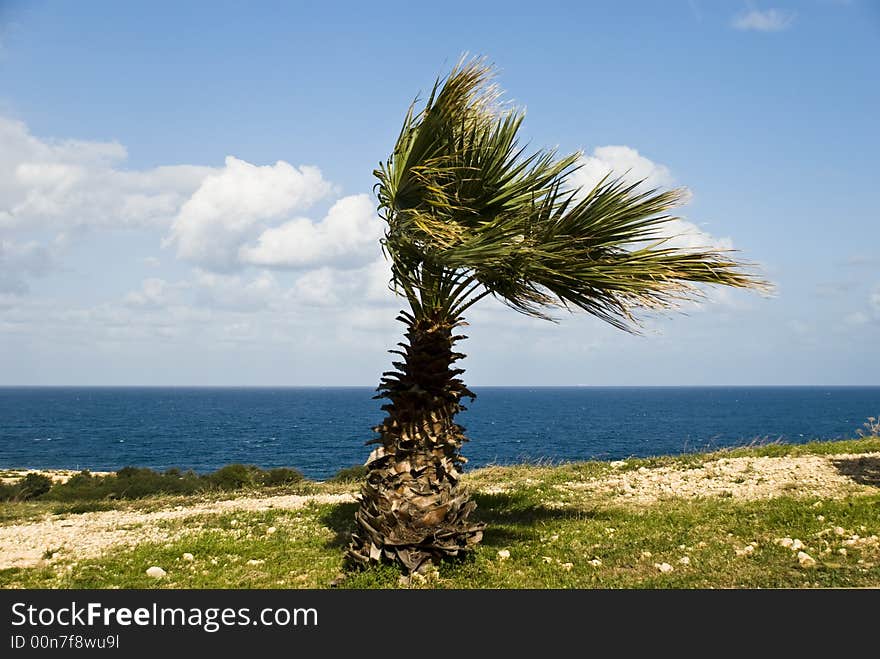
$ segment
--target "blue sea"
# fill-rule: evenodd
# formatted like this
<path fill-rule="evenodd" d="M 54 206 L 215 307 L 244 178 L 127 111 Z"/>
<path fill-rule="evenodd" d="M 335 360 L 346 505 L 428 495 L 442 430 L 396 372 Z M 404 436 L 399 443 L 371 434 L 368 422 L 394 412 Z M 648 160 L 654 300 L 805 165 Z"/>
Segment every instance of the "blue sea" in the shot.
<path fill-rule="evenodd" d="M 364 443 L 374 436 L 369 429 L 383 418 L 372 388 L 86 388 L 75 387 L 15 388 L 0 388 L 0 467 L 61 468 L 113 470 L 129 465 L 161 469 L 176 467 L 205 472 L 236 461 L 265 467 L 292 466 L 314 480 L 329 477 L 341 468 L 363 463 L 370 450 Z M 868 416 L 880 416 L 880 387 L 474 387 L 477 398 L 459 418 L 471 440 L 462 448 L 470 467 L 540 461 L 551 462 L 661 455 L 779 440 L 800 443 L 815 439 L 852 438 Z"/>

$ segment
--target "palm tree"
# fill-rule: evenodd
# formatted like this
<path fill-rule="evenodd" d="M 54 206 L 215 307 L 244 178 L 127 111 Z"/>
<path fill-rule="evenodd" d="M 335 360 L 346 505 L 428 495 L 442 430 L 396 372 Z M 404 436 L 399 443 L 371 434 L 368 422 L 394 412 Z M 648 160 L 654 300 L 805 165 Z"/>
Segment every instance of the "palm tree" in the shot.
<path fill-rule="evenodd" d="M 764 288 L 766 283 L 749 274 L 727 251 L 708 249 L 676 249 L 665 244 L 669 211 L 683 202 L 683 190 L 643 190 L 640 184 L 607 177 L 590 190 L 572 189 L 567 179 L 576 169 L 580 153 L 559 157 L 553 150 L 526 154 L 516 141 L 524 113 L 500 103 L 491 68 L 483 59 L 461 60 L 444 80 L 438 80 L 421 111 L 411 105 L 390 158 L 375 171 L 379 213 L 387 224 L 381 245 L 392 266 L 391 288 L 406 298 L 409 307 L 397 317 L 407 328 L 393 371 L 384 372 L 378 391 L 387 417 L 374 429 L 377 447 L 370 455 L 348 556 L 357 564 L 396 560 L 411 572 L 432 561 L 466 552 L 481 540 L 484 526 L 468 519 L 476 506 L 460 483 L 464 429 L 454 421 L 464 398 L 475 398 L 458 376 L 464 371 L 454 366 L 464 355 L 455 350 L 465 311 L 488 295 L 529 316 L 548 319 L 551 308 L 580 309 L 627 331 L 637 331 L 634 309 L 664 309 L 700 294 L 697 284 L 717 284 L 745 288 Z"/>

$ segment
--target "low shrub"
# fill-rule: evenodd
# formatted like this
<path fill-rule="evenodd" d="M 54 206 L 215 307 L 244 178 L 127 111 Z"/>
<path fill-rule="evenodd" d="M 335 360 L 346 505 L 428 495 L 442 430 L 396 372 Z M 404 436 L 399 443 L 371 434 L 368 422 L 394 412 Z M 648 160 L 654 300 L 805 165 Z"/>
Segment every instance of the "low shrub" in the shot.
<path fill-rule="evenodd" d="M 23 501 L 35 499 L 48 492 L 52 486 L 52 479 L 42 474 L 30 473 L 14 483 L 8 484 L 4 483 L 0 484 L 0 501 Z"/>
<path fill-rule="evenodd" d="M 284 467 L 279 468 L 274 468 L 265 473 L 263 480 L 263 484 L 267 486 L 276 486 L 294 483 L 304 480 L 303 474 L 295 469 Z"/>
<path fill-rule="evenodd" d="M 368 470 L 365 465 L 357 465 L 351 467 L 339 469 L 329 480 L 332 482 L 353 482 L 363 480 L 366 476 Z"/>
<path fill-rule="evenodd" d="M 186 495 L 215 490 L 234 490 L 246 487 L 267 486 L 279 486 L 301 481 L 305 478 L 299 471 L 287 467 L 264 470 L 252 465 L 229 464 L 211 473 L 200 475 L 190 470 L 185 472 L 175 468 L 160 473 L 151 469 L 128 466 L 121 469 L 114 474 L 99 476 L 84 471 L 74 475 L 67 482 L 42 491 L 39 498 L 60 502 L 83 501 L 95 501 L 105 499 L 135 499 L 158 494 Z M 0 490 L 0 498 L 3 498 L 5 490 Z"/>

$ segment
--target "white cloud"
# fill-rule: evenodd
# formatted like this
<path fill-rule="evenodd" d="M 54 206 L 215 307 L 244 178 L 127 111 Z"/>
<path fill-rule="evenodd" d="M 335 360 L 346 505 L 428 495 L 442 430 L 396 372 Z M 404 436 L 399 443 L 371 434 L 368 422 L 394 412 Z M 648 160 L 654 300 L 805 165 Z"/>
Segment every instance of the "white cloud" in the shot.
<path fill-rule="evenodd" d="M 869 303 L 872 309 L 876 314 L 880 315 L 880 285 L 870 294 Z"/>
<path fill-rule="evenodd" d="M 582 157 L 578 164 L 582 166 L 570 178 L 572 186 L 581 188 L 582 195 L 590 192 L 605 176 L 620 177 L 633 184 L 640 181 L 643 189 L 666 188 L 675 186 L 675 180 L 669 168 L 647 158 L 629 146 L 614 145 L 597 147 L 592 154 Z M 665 246 L 686 249 L 710 248 L 717 249 L 732 249 L 732 243 L 729 238 L 717 238 L 702 230 L 697 225 L 682 219 L 674 219 L 665 224 Z"/>
<path fill-rule="evenodd" d="M 374 258 L 378 250 L 378 240 L 382 235 L 383 225 L 369 196 L 365 194 L 343 197 L 335 203 L 321 221 L 313 222 L 306 218 L 296 218 L 276 227 L 265 230 L 259 237 L 255 246 L 243 246 L 239 252 L 240 260 L 244 263 L 269 267 L 280 267 L 295 268 L 331 263 L 349 266 L 362 264 Z"/>
<path fill-rule="evenodd" d="M 732 25 L 735 29 L 747 31 L 776 32 L 784 30 L 791 26 L 796 16 L 796 12 L 776 9 L 759 10 L 753 9 L 752 10 L 739 14 L 732 20 Z"/>
<path fill-rule="evenodd" d="M 635 149 L 628 146 L 616 145 L 596 147 L 591 155 L 583 156 L 578 163 L 580 167 L 570 178 L 573 187 L 581 187 L 586 193 L 609 174 L 613 177 L 621 177 L 630 182 L 644 181 L 643 186 L 647 188 L 670 187 L 674 185 L 674 180 L 670 171 L 666 166 L 658 164 L 643 156 Z"/>
<path fill-rule="evenodd" d="M 148 278 L 142 282 L 141 290 L 133 291 L 125 295 L 124 304 L 135 307 L 160 308 L 168 306 L 174 302 L 179 301 L 178 294 L 181 288 L 181 284 L 170 284 L 165 280 L 158 278 Z"/>
<path fill-rule="evenodd" d="M 242 277 L 237 275 L 225 275 L 198 270 L 192 284 L 195 294 L 195 303 L 205 307 L 230 311 L 252 312 L 266 309 L 275 303 L 284 299 L 287 294 L 272 273 L 264 271 L 251 278 Z"/>
<path fill-rule="evenodd" d="M 176 245 L 178 257 L 200 265 L 220 270 L 227 270 L 237 265 L 239 247 L 259 233 L 265 222 L 282 219 L 290 212 L 307 208 L 330 193 L 333 187 L 324 180 L 319 169 L 311 166 L 295 167 L 284 161 L 278 161 L 273 165 L 259 166 L 228 156 L 223 169 L 206 177 L 192 196 L 183 205 L 172 226 L 166 244 Z"/>
<path fill-rule="evenodd" d="M 148 226 L 170 222 L 182 204 L 213 169 L 188 165 L 166 166 L 143 170 L 125 170 L 120 168 L 127 157 L 126 149 L 117 142 L 99 142 L 76 140 L 45 140 L 32 136 L 23 122 L 0 117 L 0 229 L 64 228 L 90 226 L 124 227 L 129 226 Z"/>
<path fill-rule="evenodd" d="M 22 243 L 0 237 L 0 293 L 10 293 L 21 294 L 27 291 L 27 284 L 25 276 L 42 276 L 50 269 L 53 259 L 53 253 L 49 248 L 34 241 Z"/>

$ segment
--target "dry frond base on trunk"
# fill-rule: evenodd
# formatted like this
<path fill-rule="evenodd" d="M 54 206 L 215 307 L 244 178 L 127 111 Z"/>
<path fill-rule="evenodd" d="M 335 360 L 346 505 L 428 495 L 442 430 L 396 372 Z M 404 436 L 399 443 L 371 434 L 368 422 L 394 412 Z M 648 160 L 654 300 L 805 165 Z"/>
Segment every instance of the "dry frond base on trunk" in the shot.
<path fill-rule="evenodd" d="M 464 355 L 453 351 L 453 343 L 462 338 L 451 333 L 461 320 L 446 321 L 441 318 L 415 318 L 403 311 L 399 319 L 407 325 L 407 343 L 401 343 L 402 351 L 392 351 L 402 356 L 403 361 L 393 363 L 397 370 L 383 374 L 378 396 L 391 401 L 383 407 L 388 416 L 373 430 L 380 435 L 373 443 L 379 444 L 367 460 L 368 474 L 360 494 L 360 505 L 356 515 L 357 528 L 348 552 L 349 558 L 357 564 L 386 561 L 398 562 L 413 573 L 427 563 L 461 555 L 481 541 L 484 525 L 467 521 L 476 506 L 460 483 L 460 466 L 465 460 L 458 451 L 466 439 L 462 427 L 454 422 L 455 415 L 462 409 L 461 398 L 474 396 L 456 376 L 464 371 L 450 367 Z"/>

